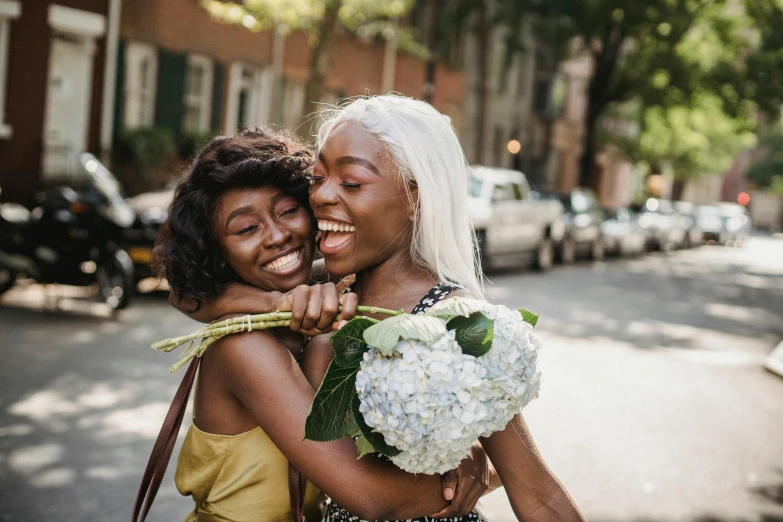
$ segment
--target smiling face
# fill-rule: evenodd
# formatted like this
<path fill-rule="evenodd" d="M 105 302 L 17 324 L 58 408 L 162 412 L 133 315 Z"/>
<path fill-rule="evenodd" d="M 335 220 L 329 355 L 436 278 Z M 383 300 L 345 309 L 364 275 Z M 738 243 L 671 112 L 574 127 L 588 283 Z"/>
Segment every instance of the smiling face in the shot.
<path fill-rule="evenodd" d="M 311 216 L 308 211 L 293 197 L 272 185 L 253 188 L 232 189 L 220 195 L 213 218 L 213 227 L 226 262 L 240 279 L 246 283 L 265 290 L 287 291 L 308 281 L 313 260 L 314 238 Z"/>
<path fill-rule="evenodd" d="M 391 161 L 382 144 L 371 134 L 356 124 L 340 123 L 332 130 L 324 144 L 315 165 L 310 193 L 310 202 L 321 233 L 320 247 L 329 273 L 339 278 L 379 265 L 395 256 L 407 256 L 410 250 L 413 211 L 396 166 Z"/>

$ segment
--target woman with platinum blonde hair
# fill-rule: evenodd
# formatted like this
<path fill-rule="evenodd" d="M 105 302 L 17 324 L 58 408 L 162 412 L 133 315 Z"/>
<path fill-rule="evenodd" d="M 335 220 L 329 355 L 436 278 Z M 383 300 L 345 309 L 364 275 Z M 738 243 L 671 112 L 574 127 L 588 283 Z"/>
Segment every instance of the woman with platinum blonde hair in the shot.
<path fill-rule="evenodd" d="M 318 244 L 328 274 L 336 280 L 355 276 L 351 288 L 361 304 L 420 313 L 449 296 L 471 296 L 483 298 L 480 269 L 467 209 L 467 176 L 469 169 L 456 134 L 448 119 L 426 103 L 396 95 L 357 98 L 336 108 L 326 109 L 317 134 L 317 157 L 311 176 L 309 202 L 319 230 Z M 452 504 L 431 517 L 463 522 L 483 520 L 472 508 L 482 494 L 503 484 L 518 520 L 555 521 L 579 521 L 584 520 L 567 492 L 542 459 L 520 413 L 503 430 L 476 442 L 455 473 L 443 475 L 444 495 Z M 218 297 L 206 302 L 194 317 L 205 322 L 230 313 L 255 313 L 269 311 L 258 304 L 264 299 L 260 290 L 232 284 Z M 334 355 L 329 335 L 316 335 L 303 347 L 302 370 L 314 389 L 319 386 Z M 331 522 L 358 522 L 362 518 L 331 502 L 326 517 Z M 379 519 L 394 518 L 392 512 L 372 512 Z M 319 484 L 322 490 L 328 491 L 328 484 Z"/>
<path fill-rule="evenodd" d="M 410 206 L 415 210 L 412 222 L 413 231 L 410 253 L 414 262 L 429 269 L 443 281 L 450 281 L 479 297 L 483 297 L 482 275 L 475 241 L 467 207 L 467 179 L 470 168 L 449 117 L 442 114 L 428 103 L 397 95 L 358 98 L 342 106 L 326 109 L 322 113 L 322 121 L 316 137 L 316 149 L 322 149 L 330 132 L 342 123 L 355 123 L 374 136 L 383 146 L 391 162 L 397 166 L 399 176 Z"/>

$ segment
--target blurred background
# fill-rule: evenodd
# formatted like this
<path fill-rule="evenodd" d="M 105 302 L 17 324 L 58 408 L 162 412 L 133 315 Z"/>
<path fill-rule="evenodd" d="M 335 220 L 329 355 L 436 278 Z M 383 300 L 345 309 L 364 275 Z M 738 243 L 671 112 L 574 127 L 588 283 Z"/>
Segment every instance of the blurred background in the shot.
<path fill-rule="evenodd" d="M 172 358 L 148 349 L 150 342 L 192 330 L 197 324 L 167 306 L 165 283 L 150 278 L 150 252 L 176 182 L 201 146 L 213 136 L 248 126 L 272 124 L 310 140 L 318 105 L 360 95 L 396 92 L 425 100 L 450 117 L 474 171 L 469 183 L 470 210 L 493 300 L 541 312 L 543 383 L 541 396 L 525 412 L 541 452 L 590 521 L 783 522 L 783 174 L 783 0 L 244 0 L 0 0 L 0 473 L 0 521 L 127 521 L 141 472 L 180 377 L 167 374 Z M 178 496 L 169 473 L 149 519 L 183 519 L 191 501 Z M 513 519 L 502 489 L 481 501 L 489 522 Z"/>

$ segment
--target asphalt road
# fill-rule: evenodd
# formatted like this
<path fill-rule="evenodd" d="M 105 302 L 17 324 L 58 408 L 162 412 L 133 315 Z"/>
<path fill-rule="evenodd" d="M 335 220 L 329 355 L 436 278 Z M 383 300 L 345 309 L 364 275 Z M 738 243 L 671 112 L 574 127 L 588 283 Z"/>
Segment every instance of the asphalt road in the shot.
<path fill-rule="evenodd" d="M 783 239 L 752 238 L 743 249 L 708 247 L 665 255 L 555 268 L 551 273 L 513 272 L 492 275 L 490 289 L 496 301 L 541 312 L 539 327 L 545 348 L 540 357 L 544 379 L 540 397 L 524 411 L 543 456 L 574 497 L 589 521 L 681 521 L 720 522 L 783 521 L 783 379 L 763 369 L 764 359 L 783 336 Z M 10 292 L 0 304 L 0 521 L 51 522 L 75 521 L 94 522 L 128 521 L 143 465 L 179 379 L 166 371 L 174 356 L 157 353 L 148 347 L 153 340 L 190 331 L 196 324 L 168 308 L 161 294 L 142 296 L 116 318 L 105 318 L 106 310 L 77 299 L 62 299 L 64 288 L 45 291 L 35 287 Z M 178 521 L 189 511 L 189 502 L 177 493 L 168 474 L 150 517 L 151 521 Z M 502 489 L 482 501 L 491 521 L 512 520 Z"/>

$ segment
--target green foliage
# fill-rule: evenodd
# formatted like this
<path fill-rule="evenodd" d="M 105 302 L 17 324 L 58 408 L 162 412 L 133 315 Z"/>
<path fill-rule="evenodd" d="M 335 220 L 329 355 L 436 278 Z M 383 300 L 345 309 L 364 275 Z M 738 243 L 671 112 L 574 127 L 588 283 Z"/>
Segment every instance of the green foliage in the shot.
<path fill-rule="evenodd" d="M 378 323 L 379 321 L 366 317 L 356 317 L 347 323 L 331 337 L 331 341 L 336 353 L 335 358 L 335 362 L 342 367 L 355 367 L 359 365 L 362 359 L 363 354 L 368 350 L 368 346 L 363 337 L 364 331 L 371 326 Z"/>
<path fill-rule="evenodd" d="M 214 133 L 209 133 L 187 132 L 177 137 L 177 153 L 181 159 L 190 160 L 194 158 L 202 148 L 214 138 Z"/>
<path fill-rule="evenodd" d="M 755 183 L 758 188 L 763 189 L 767 189 L 776 194 L 783 195 L 783 125 L 779 124 L 764 133 L 760 139 L 759 154 L 749 169 L 746 175 L 747 179 Z"/>
<path fill-rule="evenodd" d="M 634 158 L 652 165 L 669 164 L 672 169 L 675 179 L 688 180 L 707 174 L 720 174 L 728 168 L 737 153 L 755 144 L 755 135 L 747 129 L 750 123 L 726 114 L 723 110 L 722 100 L 716 95 L 708 92 L 700 92 L 692 97 L 692 103 L 663 107 L 658 105 L 650 107 L 644 111 L 643 131 L 637 142 Z"/>
<path fill-rule="evenodd" d="M 364 25 L 380 19 L 390 19 L 405 15 L 413 5 L 414 0 L 246 0 L 242 2 L 224 2 L 220 0 L 201 0 L 201 4 L 206 8 L 215 19 L 223 22 L 241 24 L 253 31 L 267 30 L 275 27 L 285 32 L 300 29 L 315 34 L 326 10 L 327 4 L 333 2 L 340 2 L 339 17 L 344 27 L 354 31 Z"/>
<path fill-rule="evenodd" d="M 125 131 L 119 135 L 115 148 L 116 160 L 143 170 L 158 169 L 162 167 L 173 158 L 175 151 L 175 143 L 172 131 L 166 128 L 156 127 L 142 128 Z"/>
<path fill-rule="evenodd" d="M 330 364 L 322 383 L 318 390 L 311 406 L 306 420 L 305 431 L 305 439 L 317 441 L 327 441 L 338 440 L 351 431 L 354 425 L 354 420 L 349 413 L 352 398 L 355 394 L 355 380 L 359 367 L 341 367 L 333 360 Z"/>
<path fill-rule="evenodd" d="M 491 348 L 494 335 L 494 321 L 489 319 L 482 312 L 475 312 L 468 317 L 460 316 L 455 317 L 447 323 L 447 329 L 456 331 L 455 339 L 460 346 L 462 353 L 476 357 L 479 357 L 487 353 Z"/>
<path fill-rule="evenodd" d="M 525 309 L 517 309 L 521 315 L 523 320 L 532 326 L 535 327 L 539 318 L 540 314 L 535 314 Z"/>

